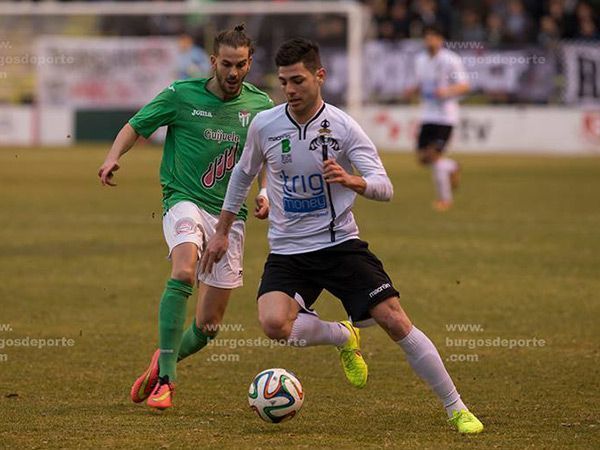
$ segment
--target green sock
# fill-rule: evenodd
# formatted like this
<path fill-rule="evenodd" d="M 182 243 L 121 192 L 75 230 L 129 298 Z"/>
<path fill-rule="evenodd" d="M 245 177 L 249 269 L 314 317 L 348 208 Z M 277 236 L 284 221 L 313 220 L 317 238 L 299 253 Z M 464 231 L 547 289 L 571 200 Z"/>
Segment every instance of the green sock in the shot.
<path fill-rule="evenodd" d="M 168 375 L 170 381 L 176 381 L 176 366 L 178 351 L 181 343 L 186 313 L 186 306 L 188 297 L 192 294 L 193 286 L 185 282 L 173 279 L 169 279 L 164 290 L 159 309 L 159 347 L 161 351 L 159 359 L 160 377 Z"/>
<path fill-rule="evenodd" d="M 189 327 L 184 332 L 179 350 L 178 361 L 182 360 L 187 357 L 197 352 L 207 345 L 209 341 L 215 337 L 213 336 L 209 336 L 203 333 L 201 329 L 197 327 L 195 318 Z"/>

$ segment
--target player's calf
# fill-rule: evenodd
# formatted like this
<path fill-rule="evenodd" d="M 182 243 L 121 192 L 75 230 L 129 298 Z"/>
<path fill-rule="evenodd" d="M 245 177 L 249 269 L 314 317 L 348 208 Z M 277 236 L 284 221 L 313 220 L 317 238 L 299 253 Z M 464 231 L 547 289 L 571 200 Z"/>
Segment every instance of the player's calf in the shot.
<path fill-rule="evenodd" d="M 457 190 L 460 184 L 461 174 L 461 170 L 460 166 L 457 162 L 456 164 L 456 168 L 452 171 L 450 173 L 450 181 L 453 192 Z"/>

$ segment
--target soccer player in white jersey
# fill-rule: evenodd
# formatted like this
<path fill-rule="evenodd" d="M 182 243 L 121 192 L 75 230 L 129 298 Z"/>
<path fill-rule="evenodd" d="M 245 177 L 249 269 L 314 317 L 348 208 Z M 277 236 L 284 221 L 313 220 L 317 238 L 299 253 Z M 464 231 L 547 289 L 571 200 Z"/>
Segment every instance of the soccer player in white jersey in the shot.
<path fill-rule="evenodd" d="M 431 166 L 436 196 L 434 208 L 440 211 L 445 211 L 453 205 L 453 190 L 457 187 L 459 179 L 459 166 L 457 162 L 443 155 L 454 126 L 459 122 L 459 98 L 470 90 L 465 70 L 459 55 L 443 47 L 444 41 L 443 31 L 435 25 L 425 28 L 424 37 L 425 50 L 416 57 L 416 73 L 417 85 L 408 90 L 408 95 L 420 92 L 422 104 L 421 125 L 417 143 L 417 153 L 420 163 Z"/>
<path fill-rule="evenodd" d="M 320 90 L 327 74 L 320 62 L 318 45 L 300 38 L 285 42 L 275 55 L 279 79 L 288 103 L 258 114 L 250 126 L 245 147 L 240 161 L 233 171 L 215 233 L 209 241 L 201 262 L 201 271 L 210 273 L 214 264 L 227 253 L 229 231 L 255 177 L 264 165 L 267 173 L 267 193 L 270 204 L 268 236 L 271 250 L 266 262 L 258 294 L 259 321 L 266 335 L 273 339 L 287 339 L 291 346 L 332 345 L 342 349 L 342 363 L 353 373 L 348 377 L 366 382 L 367 374 L 363 359 L 350 347 L 358 348 L 358 331 L 354 326 L 322 321 L 310 308 L 324 288 L 340 299 L 352 322 L 357 325 L 374 319 L 403 351 L 414 372 L 427 383 L 442 402 L 453 425 L 462 433 L 479 433 L 484 427 L 462 401 L 433 343 L 410 320 L 400 305 L 399 296 L 381 262 L 368 248 L 368 244 L 360 239 L 352 208 L 357 194 L 373 200 L 390 201 L 393 188 L 374 146 L 359 125 L 343 111 L 323 101 Z"/>

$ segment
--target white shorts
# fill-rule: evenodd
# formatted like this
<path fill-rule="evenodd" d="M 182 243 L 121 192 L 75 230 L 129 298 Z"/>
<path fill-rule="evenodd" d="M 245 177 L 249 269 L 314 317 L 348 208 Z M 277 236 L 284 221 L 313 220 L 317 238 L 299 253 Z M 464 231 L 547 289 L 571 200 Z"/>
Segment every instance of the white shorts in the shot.
<path fill-rule="evenodd" d="M 173 248 L 180 244 L 190 242 L 197 245 L 199 259 L 208 240 L 213 236 L 218 217 L 210 214 L 192 202 L 183 201 L 176 204 L 166 212 L 163 218 L 163 230 L 166 242 L 169 248 L 169 259 Z M 198 269 L 197 277 L 199 281 L 210 286 L 229 289 L 243 286 L 243 252 L 245 228 L 245 222 L 237 219 L 233 224 L 229 234 L 229 247 L 227 253 L 218 263 L 214 265 L 212 273 L 208 274 L 201 274 Z"/>

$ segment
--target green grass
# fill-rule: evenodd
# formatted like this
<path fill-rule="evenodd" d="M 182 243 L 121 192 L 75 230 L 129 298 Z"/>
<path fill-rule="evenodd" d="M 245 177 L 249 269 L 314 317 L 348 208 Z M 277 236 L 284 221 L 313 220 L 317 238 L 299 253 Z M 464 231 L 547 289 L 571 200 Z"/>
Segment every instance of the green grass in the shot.
<path fill-rule="evenodd" d="M 465 400 L 487 426 L 483 435 L 462 437 L 445 424 L 445 416 L 436 399 L 413 374 L 398 348 L 377 328 L 363 332 L 364 353 L 370 364 L 370 380 L 366 390 L 354 391 L 345 382 L 333 348 L 211 348 L 181 363 L 175 409 L 159 414 L 128 401 L 129 384 L 144 369 L 156 344 L 157 306 L 169 269 L 162 237 L 158 165 L 161 152 L 149 147 L 136 149 L 124 158 L 116 189 L 101 188 L 95 175 L 107 148 L 85 147 L 69 149 L 4 149 L 0 151 L 2 212 L 0 216 L 0 325 L 9 324 L 13 331 L 0 331 L 0 339 L 66 337 L 76 341 L 72 348 L 0 348 L 0 405 L 0 447 L 11 448 L 469 448 L 600 448 L 600 358 L 599 354 L 600 230 L 600 159 L 499 156 L 460 156 L 465 174 L 455 209 L 443 215 L 431 210 L 430 174 L 415 165 L 411 155 L 385 154 L 384 159 L 395 188 L 395 199 L 388 205 L 359 199 L 355 208 L 363 239 L 368 240 L 402 293 L 402 303 L 416 324 L 433 339 L 445 359 L 468 353 L 479 360 L 446 362 Z M 300 416 L 279 426 L 262 423 L 247 407 L 246 390 L 253 376 L 262 369 L 280 366 L 295 371 L 306 389 L 306 402 Z M 250 219 L 245 260 L 245 287 L 234 292 L 225 323 L 242 325 L 246 331 L 222 331 L 223 340 L 263 337 L 256 320 L 255 292 L 267 249 L 264 223 Z M 493 347 L 457 348 L 448 345 L 448 339 L 499 338 L 545 340 L 545 346 L 513 349 Z M 323 318 L 342 319 L 343 309 L 326 295 L 316 305 Z M 479 324 L 484 331 L 448 332 L 446 324 Z M 207 361 L 211 355 L 239 359 L 235 362 Z"/>

